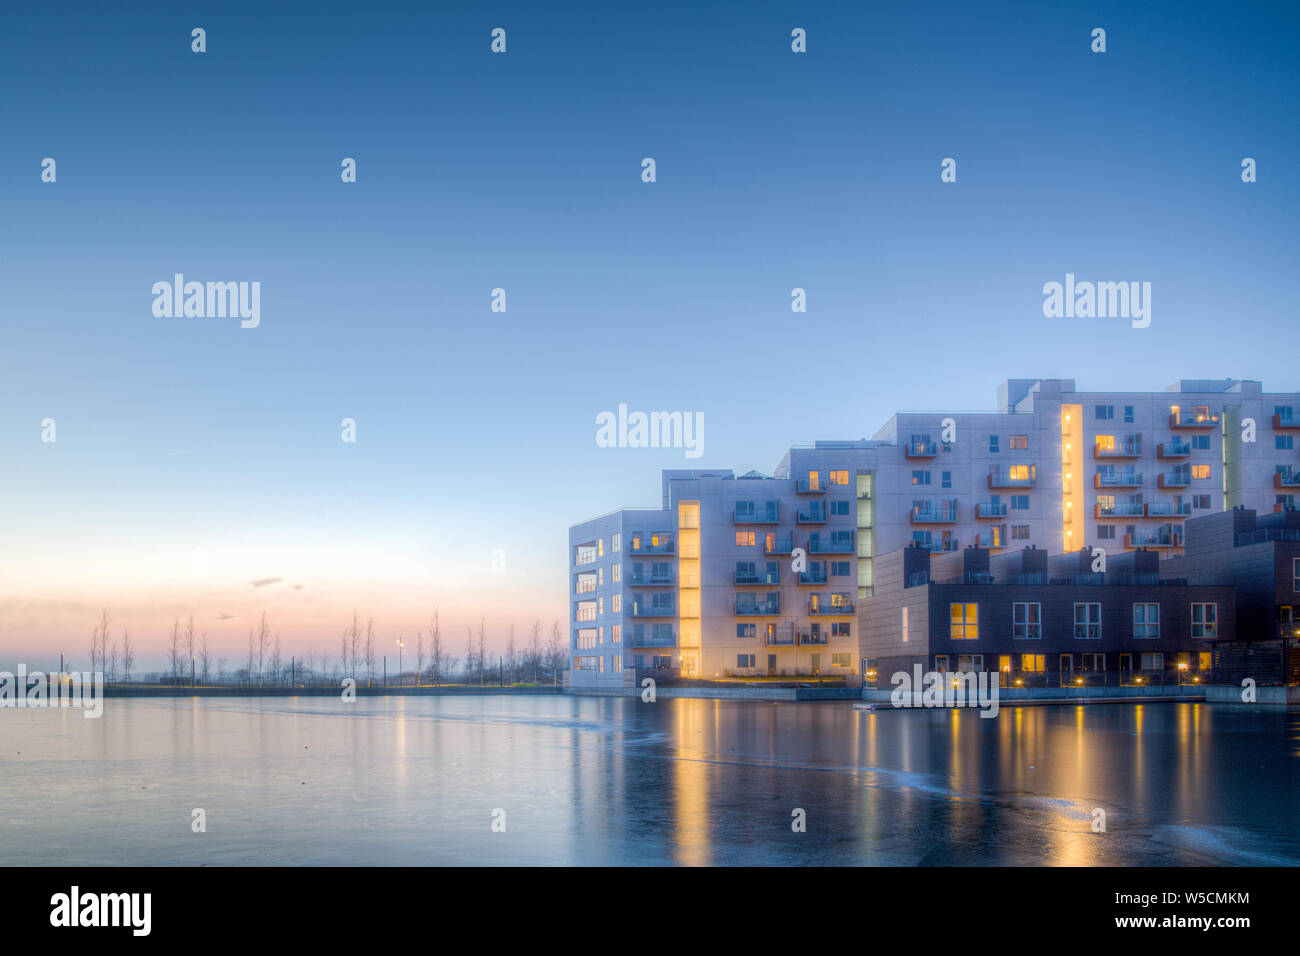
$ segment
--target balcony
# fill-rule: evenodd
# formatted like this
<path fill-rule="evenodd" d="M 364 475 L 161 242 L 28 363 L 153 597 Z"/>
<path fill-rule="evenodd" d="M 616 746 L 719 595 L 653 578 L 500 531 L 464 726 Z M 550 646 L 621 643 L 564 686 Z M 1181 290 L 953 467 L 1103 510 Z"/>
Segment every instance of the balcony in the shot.
<path fill-rule="evenodd" d="M 1204 414 L 1194 413 L 1172 412 L 1170 416 L 1170 427 L 1176 429 L 1213 429 L 1219 422 L 1219 415 L 1215 413 Z"/>
<path fill-rule="evenodd" d="M 634 570 L 626 576 L 625 581 L 628 586 L 635 587 L 672 587 L 675 583 L 675 575 L 671 570 L 666 572 L 647 572 Z"/>
<path fill-rule="evenodd" d="M 1183 503 L 1169 502 L 1150 502 L 1145 505 L 1146 517 L 1156 518 L 1154 517 L 1181 518 L 1190 516 L 1192 509 L 1190 502 Z"/>
<path fill-rule="evenodd" d="M 792 533 L 784 536 L 774 535 L 764 539 L 764 543 L 763 547 L 765 555 L 787 555 L 792 553 L 794 546 Z"/>
<path fill-rule="evenodd" d="M 671 605 L 660 605 L 644 603 L 639 601 L 632 601 L 630 616 L 634 618 L 659 617 L 676 617 L 675 607 Z"/>
<path fill-rule="evenodd" d="M 846 537 L 836 538 L 826 541 L 820 539 L 810 540 L 807 550 L 809 554 L 853 554 L 855 549 L 854 536 L 850 532 Z"/>
<path fill-rule="evenodd" d="M 1300 419 L 1296 419 L 1289 416 L 1284 417 L 1280 414 L 1274 414 L 1272 417 L 1272 426 L 1274 430 L 1300 430 Z"/>
<path fill-rule="evenodd" d="M 1176 470 L 1175 471 L 1163 473 L 1158 476 L 1157 483 L 1158 487 L 1162 489 L 1167 488 L 1185 488 L 1190 486 L 1192 480 L 1190 471 Z"/>
<path fill-rule="evenodd" d="M 826 585 L 828 578 L 825 566 L 819 568 L 815 568 L 809 571 L 799 572 L 797 583 L 802 586 L 807 585 Z"/>
<path fill-rule="evenodd" d="M 797 479 L 796 490 L 798 494 L 824 494 L 827 490 L 827 485 L 819 479 L 803 478 L 805 479 Z"/>
<path fill-rule="evenodd" d="M 828 636 L 822 632 L 813 633 L 799 633 L 799 644 L 802 646 L 825 646 L 828 642 Z"/>
<path fill-rule="evenodd" d="M 975 547 L 987 550 L 1001 550 L 1006 548 L 1006 539 L 1005 528 L 998 534 L 991 532 L 981 532 L 976 535 L 973 543 Z"/>
<path fill-rule="evenodd" d="M 1028 466 L 1020 466 L 1020 470 L 1014 471 L 1003 471 L 996 468 L 991 468 L 988 478 L 988 485 L 990 489 L 1032 487 L 1036 485 L 1036 466 L 1030 465 Z"/>
<path fill-rule="evenodd" d="M 779 502 L 769 502 L 762 508 L 755 508 L 752 503 L 748 503 L 748 507 L 737 505 L 733 511 L 733 524 L 779 524 Z"/>
<path fill-rule="evenodd" d="M 954 523 L 958 522 L 957 501 L 953 500 L 944 502 L 926 502 L 912 507 L 911 514 L 911 524 L 933 524 Z"/>
<path fill-rule="evenodd" d="M 1006 517 L 1008 513 L 1008 504 L 1004 502 L 995 503 L 989 502 L 983 502 L 976 505 L 976 518 L 987 519 Z"/>
<path fill-rule="evenodd" d="M 1142 457 L 1142 453 L 1140 436 L 1132 436 L 1123 441 L 1110 446 L 1104 446 L 1099 442 L 1094 444 L 1094 457 L 1098 459 L 1134 459 Z"/>
<path fill-rule="evenodd" d="M 1273 487 L 1278 490 L 1300 488 L 1300 472 L 1294 472 L 1288 473 L 1284 472 L 1274 474 L 1273 479 Z"/>
<path fill-rule="evenodd" d="M 1157 447 L 1157 453 L 1159 458 L 1166 459 L 1175 459 L 1188 457 L 1191 452 L 1190 446 L 1187 442 L 1177 439 L 1172 441 L 1160 443 Z"/>
<path fill-rule="evenodd" d="M 735 616 L 774 616 L 780 613 L 778 597 L 772 596 L 762 601 L 747 599 L 743 596 L 737 596 L 735 610 Z"/>
<path fill-rule="evenodd" d="M 837 604 L 821 599 L 818 595 L 809 599 L 808 612 L 810 616 L 840 616 L 853 615 L 855 611 L 855 604 L 846 596 L 842 596 L 841 603 Z"/>
<path fill-rule="evenodd" d="M 780 582 L 779 565 L 775 570 L 769 571 L 765 570 L 749 573 L 735 572 L 734 579 L 735 586 L 778 586 Z"/>
<path fill-rule="evenodd" d="M 625 639 L 625 646 L 635 649 L 666 648 L 672 648 L 676 646 L 676 640 L 675 635 L 649 635 L 633 633 Z"/>
<path fill-rule="evenodd" d="M 629 542 L 629 554 L 675 554 L 674 542 L 671 538 L 661 537 L 657 543 L 653 543 L 651 540 L 634 538 Z"/>
<path fill-rule="evenodd" d="M 937 540 L 913 540 L 912 546 L 917 547 L 933 552 L 954 552 L 959 550 L 957 538 L 950 537 L 946 539 Z"/>
<path fill-rule="evenodd" d="M 1153 532 L 1142 531 L 1125 534 L 1125 548 L 1161 548 L 1182 547 L 1183 542 L 1182 531 L 1164 528 Z"/>
<path fill-rule="evenodd" d="M 1098 473 L 1094 475 L 1094 485 L 1095 489 L 1112 488 L 1140 488 L 1143 483 L 1143 474 L 1139 472 L 1128 471 L 1119 473 Z"/>
<path fill-rule="evenodd" d="M 905 454 L 907 459 L 925 459 L 934 458 L 937 454 L 937 444 L 932 441 L 914 439 L 905 445 Z"/>
<path fill-rule="evenodd" d="M 797 512 L 797 522 L 801 524 L 825 523 L 827 519 L 827 509 L 824 502 L 818 502 L 807 508 L 800 508 Z"/>
<path fill-rule="evenodd" d="M 795 645 L 795 636 L 792 629 L 781 630 L 775 627 L 772 633 L 765 635 L 764 642 L 766 646 L 774 646 L 778 647 Z"/>
<path fill-rule="evenodd" d="M 1123 518 L 1142 517 L 1145 513 L 1144 504 L 1124 502 L 1107 507 L 1099 503 L 1094 505 L 1094 516 L 1099 519 L 1114 518 Z"/>

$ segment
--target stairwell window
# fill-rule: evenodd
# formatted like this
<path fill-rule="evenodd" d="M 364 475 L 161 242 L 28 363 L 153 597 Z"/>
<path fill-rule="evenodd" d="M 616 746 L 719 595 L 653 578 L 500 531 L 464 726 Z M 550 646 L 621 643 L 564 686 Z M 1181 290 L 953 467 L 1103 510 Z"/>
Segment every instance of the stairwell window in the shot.
<path fill-rule="evenodd" d="M 1192 611 L 1192 638 L 1213 639 L 1217 634 L 1217 603 L 1193 603 L 1191 607 Z"/>

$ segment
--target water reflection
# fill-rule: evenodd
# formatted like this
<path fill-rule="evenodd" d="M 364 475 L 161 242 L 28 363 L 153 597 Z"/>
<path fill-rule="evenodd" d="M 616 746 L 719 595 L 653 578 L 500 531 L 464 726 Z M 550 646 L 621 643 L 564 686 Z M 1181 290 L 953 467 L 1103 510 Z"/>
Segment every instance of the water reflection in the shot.
<path fill-rule="evenodd" d="M 1300 862 L 1300 828 L 1288 808 L 1297 795 L 1298 715 L 1194 705 L 1007 707 L 993 720 L 972 711 L 856 711 L 848 704 L 544 697 L 362 698 L 347 706 L 321 698 L 110 701 L 102 721 L 59 710 L 0 713 L 0 796 L 4 801 L 0 862 L 112 863 L 875 864 L 1197 865 Z M 207 811 L 208 834 L 190 834 L 190 811 L 200 805 Z M 505 833 L 490 828 L 496 808 L 508 814 Z M 806 833 L 791 828 L 796 808 L 806 813 Z M 1105 833 L 1092 829 L 1097 809 L 1105 812 Z"/>

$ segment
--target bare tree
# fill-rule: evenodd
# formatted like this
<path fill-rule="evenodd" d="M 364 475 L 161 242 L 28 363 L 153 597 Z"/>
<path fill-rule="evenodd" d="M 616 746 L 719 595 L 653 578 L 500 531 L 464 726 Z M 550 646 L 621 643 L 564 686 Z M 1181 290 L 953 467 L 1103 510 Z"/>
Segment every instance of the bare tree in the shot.
<path fill-rule="evenodd" d="M 486 660 L 485 649 L 485 621 L 481 618 L 478 636 L 478 652 L 477 650 L 478 661 L 479 681 L 480 685 L 484 684 Z"/>
<path fill-rule="evenodd" d="M 431 670 L 435 685 L 439 684 L 444 662 L 444 655 L 440 629 L 439 611 L 435 608 L 432 615 L 430 627 L 430 640 L 431 644 L 430 655 Z"/>
<path fill-rule="evenodd" d="M 202 672 L 202 679 L 206 685 L 209 679 L 210 661 L 210 654 L 207 634 L 203 631 L 198 640 L 198 654 Z"/>
<path fill-rule="evenodd" d="M 280 633 L 277 631 L 273 640 L 271 654 L 271 669 L 274 679 L 277 684 L 280 682 L 282 675 L 282 666 L 281 639 Z"/>
<path fill-rule="evenodd" d="M 340 668 L 343 673 L 346 673 L 348 668 L 349 631 L 346 626 L 341 636 L 340 653 Z"/>
<path fill-rule="evenodd" d="M 181 635 L 179 620 L 175 619 L 170 634 L 170 659 L 171 677 L 175 680 L 179 675 L 179 659 Z"/>
<path fill-rule="evenodd" d="M 119 663 L 119 651 L 118 642 L 114 641 L 112 645 L 109 660 L 110 662 L 107 671 L 107 679 L 112 680 L 116 680 Z"/>
<path fill-rule="evenodd" d="M 555 621 L 552 630 L 547 646 L 548 662 L 553 674 L 553 686 L 558 686 L 558 675 L 567 658 L 567 651 L 561 641 L 559 621 Z"/>
<path fill-rule="evenodd" d="M 263 681 L 265 663 L 271 646 L 271 634 L 267 621 L 266 613 L 262 611 L 257 634 L 257 672 L 260 686 Z"/>
<path fill-rule="evenodd" d="M 196 632 L 192 615 L 190 615 L 188 619 L 184 634 L 185 652 L 185 656 L 184 660 L 190 662 L 192 666 L 195 658 L 197 639 Z"/>
<path fill-rule="evenodd" d="M 361 633 L 359 617 L 355 608 L 348 632 L 349 652 L 353 679 L 356 675 L 356 669 L 360 653 L 360 643 Z"/>
<path fill-rule="evenodd" d="M 127 681 L 130 681 L 135 662 L 134 649 L 128 630 L 123 630 L 122 660 L 124 676 Z"/>
<path fill-rule="evenodd" d="M 533 683 L 537 683 L 539 678 L 538 671 L 540 667 L 542 649 L 541 642 L 542 622 L 537 618 L 531 628 L 528 650 L 528 657 L 533 669 Z"/>
<path fill-rule="evenodd" d="M 101 669 L 105 668 L 107 657 L 107 640 L 109 628 L 110 618 L 106 609 L 102 609 L 99 629 L 100 643 L 100 647 L 99 656 Z"/>
<path fill-rule="evenodd" d="M 509 683 L 514 684 L 517 666 L 517 655 L 515 639 L 515 627 L 512 620 L 510 627 L 508 641 L 505 658 L 505 671 L 509 678 Z"/>
<path fill-rule="evenodd" d="M 254 632 L 250 627 L 249 635 L 247 673 L 251 684 L 256 661 L 256 652 Z"/>
<path fill-rule="evenodd" d="M 374 624 L 373 617 L 369 617 L 367 621 L 365 633 L 365 658 L 367 670 L 367 686 L 371 686 L 375 660 L 376 659 L 374 641 Z"/>
<path fill-rule="evenodd" d="M 475 645 L 472 630 L 469 625 L 466 625 L 467 639 L 465 663 L 464 667 L 466 683 L 469 683 L 473 678 L 473 673 L 475 658 Z"/>
<path fill-rule="evenodd" d="M 418 687 L 423 673 L 423 667 L 425 656 L 425 648 L 423 632 L 417 632 L 417 665 L 415 671 L 415 682 Z"/>

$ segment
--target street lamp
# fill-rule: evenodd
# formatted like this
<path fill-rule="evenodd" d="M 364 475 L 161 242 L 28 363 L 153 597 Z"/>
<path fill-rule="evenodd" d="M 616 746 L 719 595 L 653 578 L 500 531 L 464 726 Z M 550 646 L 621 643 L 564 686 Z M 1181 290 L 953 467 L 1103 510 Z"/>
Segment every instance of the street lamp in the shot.
<path fill-rule="evenodd" d="M 399 669 L 398 674 L 399 682 L 402 669 L 402 652 L 405 646 L 404 642 L 401 638 L 397 638 L 396 643 L 399 650 Z"/>

